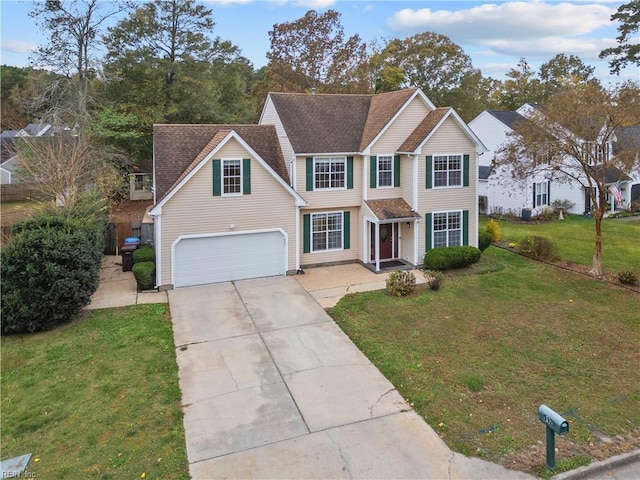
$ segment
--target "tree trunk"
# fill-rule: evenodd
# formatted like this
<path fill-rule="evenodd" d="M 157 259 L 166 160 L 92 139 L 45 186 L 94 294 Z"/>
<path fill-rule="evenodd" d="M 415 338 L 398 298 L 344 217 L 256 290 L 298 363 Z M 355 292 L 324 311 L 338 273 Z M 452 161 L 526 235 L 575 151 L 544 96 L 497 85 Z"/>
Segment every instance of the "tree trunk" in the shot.
<path fill-rule="evenodd" d="M 592 264 L 592 267 L 589 273 L 600 278 L 603 276 L 602 261 L 602 222 L 605 204 L 601 202 L 594 214 L 596 231 L 594 252 Z"/>

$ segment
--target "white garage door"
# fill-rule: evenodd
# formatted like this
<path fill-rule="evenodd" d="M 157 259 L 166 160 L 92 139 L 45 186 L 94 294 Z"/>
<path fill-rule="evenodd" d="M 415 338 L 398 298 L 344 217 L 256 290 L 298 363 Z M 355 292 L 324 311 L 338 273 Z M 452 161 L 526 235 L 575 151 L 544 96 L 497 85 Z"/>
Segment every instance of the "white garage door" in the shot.
<path fill-rule="evenodd" d="M 286 274 L 286 248 L 284 235 L 278 231 L 247 233 L 181 239 L 175 246 L 174 253 L 174 287 L 180 287 L 237 280 L 270 276 L 282 275 Z"/>

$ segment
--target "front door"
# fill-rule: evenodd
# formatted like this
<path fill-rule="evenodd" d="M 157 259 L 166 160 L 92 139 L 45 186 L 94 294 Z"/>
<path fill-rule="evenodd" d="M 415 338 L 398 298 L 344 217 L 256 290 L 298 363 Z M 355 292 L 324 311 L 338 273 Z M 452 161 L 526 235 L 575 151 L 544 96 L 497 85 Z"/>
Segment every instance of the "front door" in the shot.
<path fill-rule="evenodd" d="M 380 230 L 379 242 L 380 252 L 380 260 L 387 260 L 399 257 L 398 256 L 398 224 L 394 223 L 382 224 L 379 226 Z M 371 261 L 375 261 L 375 231 L 376 225 L 372 223 L 370 232 L 371 234 Z"/>

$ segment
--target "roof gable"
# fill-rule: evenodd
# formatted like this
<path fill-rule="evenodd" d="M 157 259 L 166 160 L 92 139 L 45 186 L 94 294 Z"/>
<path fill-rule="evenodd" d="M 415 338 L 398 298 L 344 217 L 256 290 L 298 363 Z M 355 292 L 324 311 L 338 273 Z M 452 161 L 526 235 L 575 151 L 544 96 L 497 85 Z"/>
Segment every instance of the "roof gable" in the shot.
<path fill-rule="evenodd" d="M 289 177 L 279 145 L 275 127 L 271 125 L 205 125 L 183 124 L 159 124 L 154 126 L 154 178 L 156 199 L 160 200 L 191 172 L 213 149 L 233 131 L 287 184 L 289 183 Z"/>
<path fill-rule="evenodd" d="M 487 110 L 488 113 L 502 123 L 508 127 L 513 130 L 516 123 L 525 123 L 529 121 L 522 115 L 516 111 L 507 111 Z"/>

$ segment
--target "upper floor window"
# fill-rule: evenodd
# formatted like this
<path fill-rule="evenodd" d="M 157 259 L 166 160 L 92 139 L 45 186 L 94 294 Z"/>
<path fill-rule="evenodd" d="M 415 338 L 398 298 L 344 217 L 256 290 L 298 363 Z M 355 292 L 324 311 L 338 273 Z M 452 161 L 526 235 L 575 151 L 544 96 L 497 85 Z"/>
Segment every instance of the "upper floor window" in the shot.
<path fill-rule="evenodd" d="M 393 155 L 381 155 L 377 157 L 377 165 L 378 179 L 377 183 L 378 187 L 393 187 Z"/>
<path fill-rule="evenodd" d="M 226 195 L 242 194 L 242 163 L 240 159 L 230 159 L 228 160 L 223 160 L 222 165 L 223 172 L 222 176 L 223 186 L 223 194 Z"/>
<path fill-rule="evenodd" d="M 433 187 L 443 187 L 462 186 L 462 176 L 463 159 L 462 155 L 433 155 Z"/>
<path fill-rule="evenodd" d="M 346 157 L 325 157 L 314 159 L 314 190 L 333 189 L 342 189 L 346 188 Z"/>
<path fill-rule="evenodd" d="M 609 142 L 603 144 L 598 142 L 586 142 L 585 146 L 584 146 L 587 159 L 589 165 L 606 162 L 610 160 L 611 152 L 611 146 Z"/>
<path fill-rule="evenodd" d="M 433 213 L 433 248 L 456 246 L 462 245 L 462 212 L 458 211 L 451 212 Z"/>

